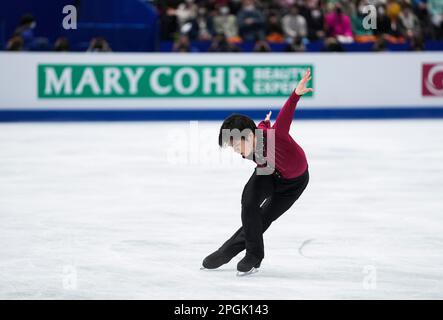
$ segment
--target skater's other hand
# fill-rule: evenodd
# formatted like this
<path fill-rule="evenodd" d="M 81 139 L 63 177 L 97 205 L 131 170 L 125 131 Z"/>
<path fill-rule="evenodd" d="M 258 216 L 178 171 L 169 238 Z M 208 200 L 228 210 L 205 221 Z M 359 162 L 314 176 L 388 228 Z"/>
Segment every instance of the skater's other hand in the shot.
<path fill-rule="evenodd" d="M 272 111 L 269 111 L 269 112 L 266 116 L 264 121 L 270 121 L 270 116 L 271 118 Z"/>
<path fill-rule="evenodd" d="M 313 89 L 311 88 L 306 88 L 306 84 L 310 79 L 311 81 L 311 72 L 309 67 L 308 70 L 307 70 L 298 84 L 295 90 L 295 93 L 300 96 L 305 94 L 309 92 L 313 92 Z"/>

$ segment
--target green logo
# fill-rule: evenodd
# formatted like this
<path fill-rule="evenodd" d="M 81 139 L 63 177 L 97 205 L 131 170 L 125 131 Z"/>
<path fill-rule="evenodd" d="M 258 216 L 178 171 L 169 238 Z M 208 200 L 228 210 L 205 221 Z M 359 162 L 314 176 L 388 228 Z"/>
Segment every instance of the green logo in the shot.
<path fill-rule="evenodd" d="M 314 74 L 313 65 L 255 65 L 251 66 L 221 65 L 78 65 L 40 64 L 38 68 L 38 98 L 45 98 L 201 98 L 286 97 L 292 92 L 309 66 Z M 312 79 L 307 86 L 312 87 Z M 312 96 L 311 92 L 305 96 Z"/>

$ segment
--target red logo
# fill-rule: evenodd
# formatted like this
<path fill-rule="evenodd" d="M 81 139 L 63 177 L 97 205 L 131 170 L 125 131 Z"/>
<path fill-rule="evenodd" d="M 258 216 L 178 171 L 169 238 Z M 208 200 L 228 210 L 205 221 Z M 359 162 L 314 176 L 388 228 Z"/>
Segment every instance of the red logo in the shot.
<path fill-rule="evenodd" d="M 423 64 L 422 73 L 422 96 L 436 96 L 443 97 L 443 63 L 437 63 L 432 64 Z"/>

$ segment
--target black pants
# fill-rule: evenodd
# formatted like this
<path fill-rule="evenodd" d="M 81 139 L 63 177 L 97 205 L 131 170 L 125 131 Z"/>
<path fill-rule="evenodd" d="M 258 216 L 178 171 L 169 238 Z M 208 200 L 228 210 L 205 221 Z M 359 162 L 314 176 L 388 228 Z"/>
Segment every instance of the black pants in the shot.
<path fill-rule="evenodd" d="M 301 176 L 291 179 L 284 179 L 277 171 L 270 175 L 257 175 L 256 168 L 244 188 L 241 201 L 242 209 L 241 213 L 242 227 L 235 232 L 233 236 L 222 245 L 219 249 L 227 255 L 234 256 L 246 249 L 247 254 L 251 254 L 263 260 L 264 254 L 263 234 L 274 221 L 290 208 L 303 192 L 308 184 L 309 178 L 308 168 Z"/>

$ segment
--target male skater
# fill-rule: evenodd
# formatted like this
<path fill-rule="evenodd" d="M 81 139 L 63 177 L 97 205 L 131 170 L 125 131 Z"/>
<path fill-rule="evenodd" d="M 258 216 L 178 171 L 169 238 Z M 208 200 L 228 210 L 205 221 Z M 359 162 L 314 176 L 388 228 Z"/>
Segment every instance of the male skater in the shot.
<path fill-rule="evenodd" d="M 215 269 L 227 263 L 240 252 L 246 249 L 246 255 L 237 265 L 238 275 L 244 275 L 257 271 L 264 256 L 263 234 L 271 223 L 287 211 L 300 196 L 305 189 L 309 180 L 308 165 L 304 151 L 290 136 L 289 131 L 297 103 L 302 95 L 314 90 L 306 87 L 306 83 L 311 79 L 311 73 L 308 69 L 280 111 L 272 128 L 270 122 L 271 111 L 257 127 L 252 119 L 243 115 L 234 114 L 225 119 L 220 129 L 219 138 L 219 144 L 222 148 L 227 145 L 233 147 L 234 151 L 241 154 L 243 158 L 247 158 L 256 162 L 257 166 L 244 188 L 241 200 L 241 213 L 242 227 L 216 251 L 208 256 L 203 261 L 203 267 L 207 269 Z M 263 150 L 264 158 L 259 155 L 259 150 Z M 241 135 L 231 133 L 242 131 Z"/>

